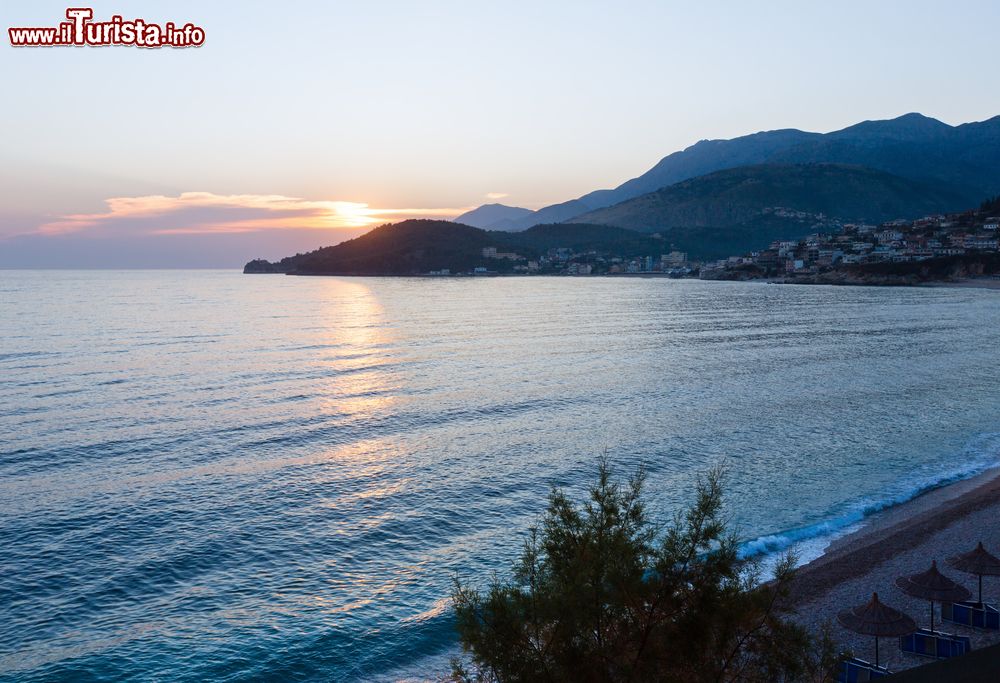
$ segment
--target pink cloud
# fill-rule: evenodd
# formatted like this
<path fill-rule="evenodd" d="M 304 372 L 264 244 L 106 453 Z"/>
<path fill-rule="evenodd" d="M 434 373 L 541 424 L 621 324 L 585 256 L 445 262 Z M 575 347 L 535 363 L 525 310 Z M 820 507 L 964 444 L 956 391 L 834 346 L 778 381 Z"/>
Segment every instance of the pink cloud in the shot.
<path fill-rule="evenodd" d="M 176 196 L 154 195 L 131 197 L 116 197 L 105 200 L 107 211 L 99 213 L 68 214 L 40 225 L 32 232 L 36 234 L 55 235 L 80 232 L 102 234 L 116 233 L 157 235 L 239 233 L 289 229 L 351 229 L 411 218 L 452 218 L 470 208 L 386 208 L 372 207 L 365 203 L 334 200 L 310 200 L 286 196 L 249 194 L 223 195 L 206 192 L 186 192 Z"/>

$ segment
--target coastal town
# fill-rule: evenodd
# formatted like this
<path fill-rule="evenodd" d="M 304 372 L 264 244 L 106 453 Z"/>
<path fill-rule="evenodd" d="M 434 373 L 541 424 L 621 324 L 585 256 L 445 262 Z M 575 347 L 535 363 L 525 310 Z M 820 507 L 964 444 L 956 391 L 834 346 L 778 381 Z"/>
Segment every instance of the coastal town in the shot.
<path fill-rule="evenodd" d="M 578 251 L 565 247 L 552 248 L 540 257 L 530 259 L 513 252 L 501 252 L 495 247 L 482 248 L 482 257 L 488 259 L 501 259 L 515 262 L 510 270 L 515 274 L 530 275 L 540 274 L 581 276 L 627 274 L 656 274 L 677 277 L 688 277 L 697 274 L 698 262 L 689 262 L 687 253 L 675 250 L 660 256 L 649 255 L 634 257 L 613 256 L 596 250 Z M 499 274 L 498 270 L 484 266 L 477 266 L 468 275 L 492 275 Z M 429 276 L 448 276 L 462 273 L 453 273 L 451 269 L 429 271 Z"/>
<path fill-rule="evenodd" d="M 783 282 L 832 281 L 844 273 L 862 273 L 881 264 L 918 264 L 922 262 L 962 261 L 979 256 L 991 257 L 1000 254 L 1000 212 L 994 202 L 988 202 L 978 211 L 927 216 L 916 220 L 898 220 L 877 224 L 843 222 L 821 214 L 808 214 L 783 207 L 766 208 L 764 212 L 810 225 L 815 231 L 801 238 L 772 241 L 767 248 L 718 260 L 704 261 L 689 259 L 688 254 L 675 248 L 658 255 L 623 256 L 595 250 L 577 251 L 564 247 L 553 248 L 537 258 L 530 258 L 494 247 L 482 248 L 482 258 L 508 263 L 503 272 L 576 276 L 601 275 L 637 275 L 716 280 L 741 280 L 764 279 Z M 470 275 L 492 275 L 502 270 L 479 265 Z M 427 273 L 433 277 L 456 274 L 446 269 Z M 895 270 L 904 272 L 908 269 L 903 266 Z"/>
<path fill-rule="evenodd" d="M 896 220 L 878 225 L 849 223 L 839 224 L 834 231 L 813 233 L 801 239 L 773 241 L 767 249 L 699 265 L 699 276 L 705 279 L 736 279 L 760 277 L 814 276 L 844 267 L 892 263 L 911 263 L 973 254 L 998 252 L 998 231 L 1000 216 L 979 216 L 973 212 L 960 214 L 928 216 L 914 221 Z"/>

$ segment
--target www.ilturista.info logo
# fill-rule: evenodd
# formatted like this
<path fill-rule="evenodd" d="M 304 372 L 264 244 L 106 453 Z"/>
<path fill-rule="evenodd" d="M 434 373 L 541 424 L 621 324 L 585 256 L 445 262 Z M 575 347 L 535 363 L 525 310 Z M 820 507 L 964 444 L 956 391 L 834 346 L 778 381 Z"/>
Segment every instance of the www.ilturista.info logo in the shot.
<path fill-rule="evenodd" d="M 205 41 L 205 30 L 191 23 L 180 26 L 170 21 L 162 25 L 141 19 L 126 20 L 115 14 L 109 21 L 93 22 L 93 8 L 68 8 L 65 13 L 68 21 L 60 23 L 57 27 L 39 28 L 8 28 L 10 44 L 15 47 L 60 46 L 109 46 L 116 45 L 152 48 L 169 47 L 200 47 Z"/>

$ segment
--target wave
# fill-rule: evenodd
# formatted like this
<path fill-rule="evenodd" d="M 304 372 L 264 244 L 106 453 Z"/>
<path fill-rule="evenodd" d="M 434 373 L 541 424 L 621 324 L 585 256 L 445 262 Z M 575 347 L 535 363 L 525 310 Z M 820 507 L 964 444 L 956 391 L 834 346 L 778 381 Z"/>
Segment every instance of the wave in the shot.
<path fill-rule="evenodd" d="M 818 522 L 754 538 L 740 544 L 741 557 L 757 557 L 777 554 L 794 547 L 801 563 L 820 557 L 832 541 L 854 531 L 866 518 L 911 501 L 929 492 L 979 475 L 989 470 L 1000 468 L 1000 433 L 990 433 L 979 436 L 963 449 L 958 458 L 962 465 L 943 470 L 926 470 L 916 476 L 905 479 L 890 493 L 876 499 L 863 499 L 850 504 L 846 509 Z"/>

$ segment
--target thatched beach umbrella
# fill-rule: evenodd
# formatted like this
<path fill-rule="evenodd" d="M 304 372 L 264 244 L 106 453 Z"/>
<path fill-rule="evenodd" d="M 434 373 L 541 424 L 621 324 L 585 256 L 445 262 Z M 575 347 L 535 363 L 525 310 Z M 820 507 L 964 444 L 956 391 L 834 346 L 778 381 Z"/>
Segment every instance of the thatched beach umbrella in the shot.
<path fill-rule="evenodd" d="M 890 637 L 906 635 L 916 630 L 916 624 L 914 620 L 905 614 L 880 602 L 877 593 L 873 593 L 871 600 L 865 605 L 842 611 L 837 616 L 838 622 L 847 629 L 863 635 L 871 635 L 875 637 L 875 665 L 879 666 L 879 658 L 878 641 L 879 637 Z"/>
<path fill-rule="evenodd" d="M 901 577 L 896 580 L 896 585 L 907 594 L 915 597 L 930 600 L 930 630 L 934 631 L 934 602 L 957 602 L 965 600 L 972 596 L 969 590 L 953 581 L 939 572 L 936 566 L 936 561 L 932 561 L 931 568 L 924 572 L 907 577 Z"/>
<path fill-rule="evenodd" d="M 1000 559 L 986 551 L 981 540 L 975 549 L 967 553 L 950 558 L 947 561 L 950 566 L 960 571 L 972 574 L 978 575 L 979 594 L 978 603 L 982 605 L 982 576 L 1000 576 Z"/>

